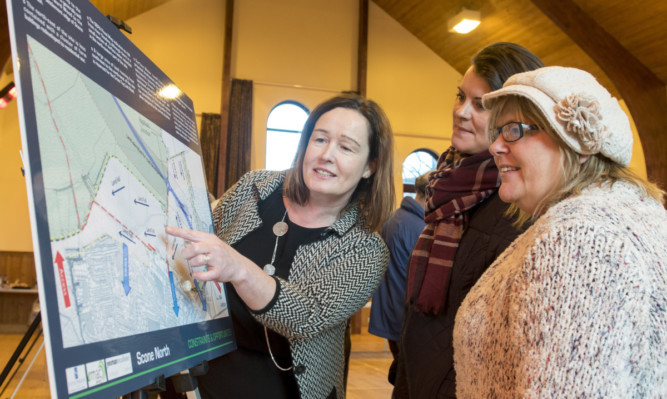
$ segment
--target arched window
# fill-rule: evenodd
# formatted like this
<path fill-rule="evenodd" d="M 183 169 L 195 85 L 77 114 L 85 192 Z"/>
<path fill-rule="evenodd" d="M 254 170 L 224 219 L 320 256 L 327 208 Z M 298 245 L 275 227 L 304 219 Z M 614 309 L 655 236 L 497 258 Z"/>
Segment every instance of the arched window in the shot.
<path fill-rule="evenodd" d="M 415 190 L 414 186 L 416 178 L 431 170 L 436 169 L 438 156 L 434 151 L 427 149 L 418 149 L 408 155 L 402 165 L 402 172 L 403 190 L 404 196 L 409 195 L 413 197 L 415 196 Z"/>
<path fill-rule="evenodd" d="M 282 170 L 289 169 L 292 165 L 296 152 L 301 134 L 302 129 L 309 114 L 308 109 L 300 103 L 293 101 L 284 101 L 275 106 L 271 111 L 267 120 L 266 151 L 266 169 L 275 170 Z"/>

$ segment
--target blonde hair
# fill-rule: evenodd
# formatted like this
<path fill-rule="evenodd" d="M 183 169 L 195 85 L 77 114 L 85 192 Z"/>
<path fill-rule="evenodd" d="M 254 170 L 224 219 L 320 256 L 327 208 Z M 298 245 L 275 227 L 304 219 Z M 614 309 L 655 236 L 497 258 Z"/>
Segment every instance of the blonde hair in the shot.
<path fill-rule="evenodd" d="M 493 100 L 488 121 L 487 134 L 491 141 L 496 135 L 494 127 L 498 118 L 503 114 L 514 113 L 519 119 L 536 124 L 557 143 L 561 154 L 560 183 L 538 203 L 535 209 L 531 214 L 521 211 L 515 204 L 511 205 L 507 212 L 512 216 L 517 215 L 516 223 L 519 227 L 530 220 L 534 220 L 555 204 L 570 196 L 579 195 L 585 187 L 592 185 L 613 184 L 619 181 L 629 182 L 639 188 L 643 196 L 653 198 L 662 203 L 665 193 L 656 185 L 637 175 L 628 168 L 613 161 L 599 153 L 591 155 L 584 162 L 580 162 L 581 155 L 568 146 L 553 129 L 545 116 L 531 101 L 524 97 L 513 95 L 506 95 Z"/>

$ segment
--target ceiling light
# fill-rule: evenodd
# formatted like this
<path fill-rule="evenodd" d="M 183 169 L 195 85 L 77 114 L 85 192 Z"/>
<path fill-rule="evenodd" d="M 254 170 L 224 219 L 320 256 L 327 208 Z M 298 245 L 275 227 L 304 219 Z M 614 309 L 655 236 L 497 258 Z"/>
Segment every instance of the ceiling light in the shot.
<path fill-rule="evenodd" d="M 175 85 L 172 83 L 170 83 L 165 86 L 159 90 L 158 95 L 159 96 L 169 100 L 175 99 L 176 98 L 182 94 L 181 90 Z"/>
<path fill-rule="evenodd" d="M 473 30 L 479 25 L 481 21 L 480 12 L 467 9 L 463 8 L 456 16 L 448 20 L 448 28 L 450 32 L 456 32 L 464 34 L 469 32 Z"/>

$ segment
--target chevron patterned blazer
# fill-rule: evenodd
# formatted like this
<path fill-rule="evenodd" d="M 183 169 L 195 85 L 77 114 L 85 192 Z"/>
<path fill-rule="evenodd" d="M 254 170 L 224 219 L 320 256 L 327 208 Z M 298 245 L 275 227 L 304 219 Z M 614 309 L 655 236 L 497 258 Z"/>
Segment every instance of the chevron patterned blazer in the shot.
<path fill-rule="evenodd" d="M 289 341 L 296 380 L 303 399 L 326 398 L 335 390 L 337 398 L 345 398 L 345 391 L 343 382 L 344 366 L 344 333 L 347 320 L 367 302 L 379 284 L 388 264 L 389 252 L 379 234 L 369 231 L 360 214 L 358 204 L 346 209 L 339 219 L 323 233 L 323 238 L 310 244 L 299 247 L 295 255 L 287 281 L 276 277 L 277 284 L 276 298 L 264 309 L 251 313 L 262 324 L 286 337 Z M 285 172 L 257 170 L 246 174 L 224 194 L 213 212 L 214 222 L 218 236 L 231 246 L 250 232 L 261 226 L 261 220 L 258 213 L 258 202 L 280 187 L 285 178 Z"/>

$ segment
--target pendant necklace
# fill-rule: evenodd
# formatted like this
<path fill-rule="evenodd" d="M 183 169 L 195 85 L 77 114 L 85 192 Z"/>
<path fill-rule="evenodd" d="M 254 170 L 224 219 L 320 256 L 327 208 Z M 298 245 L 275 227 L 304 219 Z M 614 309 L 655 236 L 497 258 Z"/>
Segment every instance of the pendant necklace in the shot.
<path fill-rule="evenodd" d="M 265 265 L 263 268 L 264 272 L 271 276 L 275 275 L 275 266 L 274 266 L 279 238 L 286 234 L 288 230 L 288 226 L 285 221 L 287 214 L 287 209 L 281 221 L 275 223 L 272 228 L 273 232 L 276 237 L 272 258 L 270 263 Z M 268 333 L 266 326 L 264 326 L 264 332 L 268 350 L 273 363 L 279 370 L 284 371 L 288 371 L 292 369 L 293 364 L 286 368 L 280 366 L 277 362 L 272 352 L 269 340 Z"/>
<path fill-rule="evenodd" d="M 271 260 L 269 264 L 264 265 L 263 269 L 268 275 L 273 276 L 275 273 L 275 268 L 274 264 L 276 256 L 277 249 L 279 238 L 286 234 L 288 230 L 288 226 L 285 220 L 287 213 L 287 209 L 281 221 L 275 223 L 272 229 L 276 239 L 274 246 L 273 254 Z"/>

